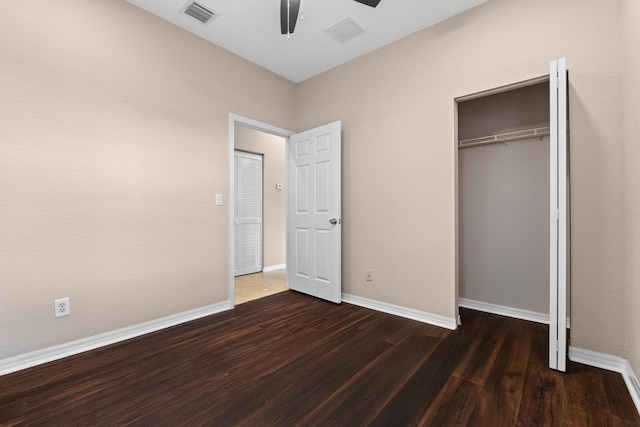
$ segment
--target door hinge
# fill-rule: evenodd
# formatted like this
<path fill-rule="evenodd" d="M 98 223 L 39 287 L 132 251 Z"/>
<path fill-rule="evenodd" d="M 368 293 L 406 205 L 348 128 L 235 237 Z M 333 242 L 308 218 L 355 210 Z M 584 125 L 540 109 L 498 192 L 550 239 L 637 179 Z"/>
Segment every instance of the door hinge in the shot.
<path fill-rule="evenodd" d="M 557 210 L 554 210 L 552 215 L 554 220 L 558 220 L 557 221 L 560 219 L 560 215 L 559 210 L 555 209 Z"/>
<path fill-rule="evenodd" d="M 555 344 L 555 350 L 558 351 L 560 350 L 560 345 L 559 341 L 556 341 Z"/>

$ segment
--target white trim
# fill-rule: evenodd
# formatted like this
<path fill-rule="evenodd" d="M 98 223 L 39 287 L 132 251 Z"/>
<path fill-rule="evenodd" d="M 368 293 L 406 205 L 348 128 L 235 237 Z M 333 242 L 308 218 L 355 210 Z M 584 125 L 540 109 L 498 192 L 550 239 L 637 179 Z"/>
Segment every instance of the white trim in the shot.
<path fill-rule="evenodd" d="M 501 86 L 495 88 L 474 93 L 454 98 L 454 101 L 458 103 L 464 102 L 484 97 L 503 93 L 509 91 L 531 86 L 542 83 L 549 82 L 549 74 L 529 79 L 519 82 L 505 85 Z"/>
<path fill-rule="evenodd" d="M 640 383 L 631 366 L 628 361 L 625 360 L 626 363 L 625 370 L 622 374 L 633 401 L 639 414 L 640 414 Z"/>
<path fill-rule="evenodd" d="M 566 330 L 567 304 L 567 231 L 567 113 L 567 81 L 566 62 L 563 58 L 550 62 L 550 127 L 551 131 L 550 140 L 550 206 L 550 290 L 549 359 L 549 367 L 562 372 L 566 372 L 567 348 Z"/>
<path fill-rule="evenodd" d="M 620 373 L 623 378 L 637 410 L 640 414 L 640 392 L 639 383 L 635 374 L 631 366 L 627 360 L 619 357 L 574 347 L 570 345 L 569 350 L 569 359 L 574 362 L 583 364 L 611 371 Z"/>
<path fill-rule="evenodd" d="M 566 62 L 565 58 L 557 59 L 558 67 L 558 152 L 558 194 L 559 204 L 558 208 L 559 214 L 558 239 L 558 291 L 557 310 L 557 340 L 559 344 L 557 370 L 566 372 L 567 348 L 567 287 L 568 277 L 567 272 L 569 259 L 567 249 L 568 226 L 567 209 L 567 175 L 568 171 L 567 162 L 568 158 L 567 147 L 567 79 Z"/>
<path fill-rule="evenodd" d="M 90 337 L 51 347 L 0 360 L 0 375 L 4 375 L 95 349 L 123 341 L 183 323 L 225 311 L 231 309 L 229 300 L 219 303 L 180 313 Z"/>
<path fill-rule="evenodd" d="M 516 308 L 483 302 L 463 298 L 459 298 L 459 306 L 462 307 L 475 310 L 524 320 L 545 324 L 549 325 L 549 315 L 542 313 Z"/>
<path fill-rule="evenodd" d="M 593 351 L 569 346 L 569 358 L 571 361 L 615 372 L 622 373 L 625 369 L 626 360 L 619 357 Z"/>
<path fill-rule="evenodd" d="M 232 113 L 229 113 L 230 124 L 236 124 L 256 130 L 260 131 L 285 138 L 287 138 L 295 133 L 295 132 L 274 126 L 255 120 Z"/>
<path fill-rule="evenodd" d="M 550 147 L 550 235 L 549 243 L 550 245 L 549 276 L 550 282 L 549 286 L 550 306 L 549 340 L 548 349 L 549 367 L 553 369 L 558 369 L 558 353 L 554 343 L 559 340 L 557 335 L 558 327 L 558 319 L 557 315 L 558 307 L 558 235 L 559 231 L 558 216 L 558 138 L 558 94 L 556 82 L 557 82 L 557 61 L 551 61 L 550 66 L 550 126 L 551 130 Z"/>
<path fill-rule="evenodd" d="M 457 329 L 457 322 L 455 318 L 451 318 L 400 306 L 378 301 L 343 293 L 342 298 L 343 302 L 367 308 L 401 317 L 410 319 L 452 330 Z"/>
<path fill-rule="evenodd" d="M 285 264 L 275 265 L 271 266 L 263 267 L 263 272 L 270 272 L 280 270 L 286 270 L 286 262 Z"/>
<path fill-rule="evenodd" d="M 285 138 L 288 149 L 288 139 L 294 132 L 267 124 L 232 113 L 229 113 L 229 127 L 228 131 L 229 137 L 228 143 L 229 171 L 229 219 L 228 232 L 229 250 L 228 283 L 230 308 L 235 307 L 234 289 L 235 291 L 235 276 L 234 271 L 235 267 L 234 250 L 234 226 L 233 222 L 234 214 L 234 162 L 235 140 L 235 124 Z M 287 204 L 289 198 L 287 192 Z"/>

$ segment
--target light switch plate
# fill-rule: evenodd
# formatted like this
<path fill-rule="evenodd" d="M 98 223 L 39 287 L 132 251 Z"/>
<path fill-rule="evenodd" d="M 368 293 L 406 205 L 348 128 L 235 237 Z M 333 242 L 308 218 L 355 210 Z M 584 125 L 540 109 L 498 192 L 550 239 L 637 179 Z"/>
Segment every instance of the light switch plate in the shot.
<path fill-rule="evenodd" d="M 216 206 L 222 206 L 222 194 L 216 194 Z"/>

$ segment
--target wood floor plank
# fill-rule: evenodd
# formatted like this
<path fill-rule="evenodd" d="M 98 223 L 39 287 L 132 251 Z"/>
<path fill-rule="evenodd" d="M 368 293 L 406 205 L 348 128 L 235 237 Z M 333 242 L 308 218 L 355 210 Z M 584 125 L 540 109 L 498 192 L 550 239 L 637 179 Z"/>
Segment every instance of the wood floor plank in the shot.
<path fill-rule="evenodd" d="M 527 370 L 532 342 L 531 328 L 537 328 L 541 325 L 534 325 L 529 322 L 517 320 L 508 320 L 506 325 L 502 325 L 505 329 L 504 339 L 500 341 L 500 346 L 497 351 L 484 385 L 477 391 L 476 398 L 477 402 L 471 415 L 472 425 L 507 426 L 515 426 L 517 422 Z"/>
<path fill-rule="evenodd" d="M 618 374 L 613 372 L 601 370 L 596 370 L 602 381 L 606 403 L 602 406 L 606 407 L 612 416 L 622 420 L 632 420 L 638 425 L 640 425 L 640 413 L 634 409 L 633 402 L 622 377 Z"/>
<path fill-rule="evenodd" d="M 547 326 L 462 309 L 463 325 L 455 332 L 347 304 L 336 305 L 289 291 L 247 303 L 232 310 L 33 368 L 0 377 L 0 426 L 93 426 L 160 425 L 183 426 L 215 425 L 268 426 L 308 425 L 337 426 L 372 425 L 467 425 L 490 426 L 511 425 L 640 426 L 640 419 L 620 375 L 571 362 L 566 375 L 547 369 Z"/>
<path fill-rule="evenodd" d="M 414 374 L 370 423 L 375 426 L 404 425 L 417 425 L 442 388 L 465 355 L 468 349 L 467 331 L 471 331 L 472 327 L 463 325 L 458 334 L 452 334 L 437 346 L 433 352 L 417 370 Z M 414 398 L 419 395 L 419 399 Z"/>
<path fill-rule="evenodd" d="M 480 386 L 484 386 L 497 355 L 498 349 L 500 349 L 506 333 L 507 321 L 499 316 L 484 316 L 482 322 L 482 328 L 477 320 L 471 324 L 475 326 L 475 330 L 469 333 L 477 334 L 466 354 L 465 359 L 457 366 L 452 375 L 464 380 L 474 383 Z M 463 312 L 461 315 L 463 323 L 466 321 L 465 317 L 469 316 L 470 312 Z"/>
<path fill-rule="evenodd" d="M 570 417 L 570 397 L 565 386 L 565 379 L 564 374 L 550 369 L 546 366 L 547 361 L 545 353 L 547 336 L 542 330 L 533 330 L 532 335 L 532 348 L 526 374 L 522 400 L 517 425 L 521 426 L 542 425 L 552 425 L 574 426 L 576 421 Z"/>
<path fill-rule="evenodd" d="M 427 359 L 438 344 L 437 340 L 422 334 L 412 334 L 389 349 L 363 369 L 353 381 L 344 384 L 299 422 L 303 425 L 316 425 L 320 426 L 333 425 L 366 425 L 368 420 L 375 418 L 379 410 L 384 407 L 397 391 L 415 372 L 422 363 Z"/>
<path fill-rule="evenodd" d="M 473 411 L 477 402 L 476 396 L 481 391 L 481 387 L 473 383 L 451 376 L 435 399 L 432 405 L 430 405 L 418 424 L 420 427 L 441 426 L 464 426 L 469 425 Z"/>
<path fill-rule="evenodd" d="M 225 405 L 218 411 L 215 418 L 208 420 L 214 423 L 225 421 L 238 422 L 248 425 L 264 425 L 271 422 L 280 422 L 291 425 L 296 422 L 322 401 L 317 401 L 317 397 L 325 398 L 366 365 L 391 346 L 380 339 L 373 339 L 365 333 L 355 333 L 353 337 L 338 337 L 326 347 L 309 353 L 268 376 L 251 383 L 251 395 L 242 397 L 242 408 L 235 408 Z M 243 416 L 238 409 L 249 410 L 250 416 Z M 375 335 L 375 328 L 367 333 Z M 296 405 L 290 405 L 293 400 Z M 241 415 L 236 421 L 237 414 Z"/>

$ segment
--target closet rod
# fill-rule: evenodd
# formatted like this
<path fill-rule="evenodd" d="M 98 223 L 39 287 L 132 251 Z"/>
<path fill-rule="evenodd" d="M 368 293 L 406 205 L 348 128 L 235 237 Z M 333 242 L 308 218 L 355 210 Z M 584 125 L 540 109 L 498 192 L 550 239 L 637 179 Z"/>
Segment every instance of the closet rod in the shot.
<path fill-rule="evenodd" d="M 550 127 L 542 127 L 544 128 L 539 128 L 500 134 L 463 140 L 459 140 L 458 147 L 459 149 L 492 144 L 501 143 L 532 138 L 538 138 L 542 139 L 542 137 L 550 135 Z"/>

